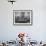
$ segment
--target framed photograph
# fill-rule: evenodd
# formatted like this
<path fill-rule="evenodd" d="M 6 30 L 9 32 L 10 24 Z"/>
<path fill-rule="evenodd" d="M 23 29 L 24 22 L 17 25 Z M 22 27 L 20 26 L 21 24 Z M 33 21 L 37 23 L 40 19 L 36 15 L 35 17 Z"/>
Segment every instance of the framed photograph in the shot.
<path fill-rule="evenodd" d="M 16 25 L 32 25 L 32 10 L 13 10 L 13 24 Z"/>

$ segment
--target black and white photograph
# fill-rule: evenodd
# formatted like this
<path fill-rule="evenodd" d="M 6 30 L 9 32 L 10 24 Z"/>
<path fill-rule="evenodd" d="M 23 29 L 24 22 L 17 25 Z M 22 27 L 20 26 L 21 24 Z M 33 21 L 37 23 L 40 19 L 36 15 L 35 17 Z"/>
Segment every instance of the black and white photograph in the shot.
<path fill-rule="evenodd" d="M 13 24 L 32 24 L 32 18 L 31 20 L 32 14 L 32 10 L 14 10 L 13 13 Z"/>

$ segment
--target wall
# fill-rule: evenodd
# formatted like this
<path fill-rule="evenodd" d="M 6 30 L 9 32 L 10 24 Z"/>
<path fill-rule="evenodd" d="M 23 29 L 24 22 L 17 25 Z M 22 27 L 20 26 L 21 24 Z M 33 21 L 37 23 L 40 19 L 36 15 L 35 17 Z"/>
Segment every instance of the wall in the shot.
<path fill-rule="evenodd" d="M 39 40 L 44 40 L 42 41 L 46 40 L 46 0 L 17 0 L 16 3 L 15 2 L 13 6 L 10 2 L 9 2 L 6 0 L 0 0 L 0 40 L 12 40 L 10 39 L 15 40 L 15 38 L 16 38 L 18 33 L 21 32 L 25 32 L 31 35 L 30 37 L 34 40 L 41 41 Z M 13 10 L 24 10 L 22 9 L 28 10 L 26 9 L 30 10 L 28 9 L 33 10 L 33 25 L 31 26 L 14 26 L 13 23 Z"/>

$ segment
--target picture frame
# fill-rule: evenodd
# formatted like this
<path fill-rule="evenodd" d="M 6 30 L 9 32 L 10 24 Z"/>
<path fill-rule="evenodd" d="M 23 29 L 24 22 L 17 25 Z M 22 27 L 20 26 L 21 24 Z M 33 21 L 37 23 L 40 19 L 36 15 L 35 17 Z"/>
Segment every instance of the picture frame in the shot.
<path fill-rule="evenodd" d="M 13 10 L 13 25 L 32 25 L 33 23 L 33 11 L 31 10 Z"/>

